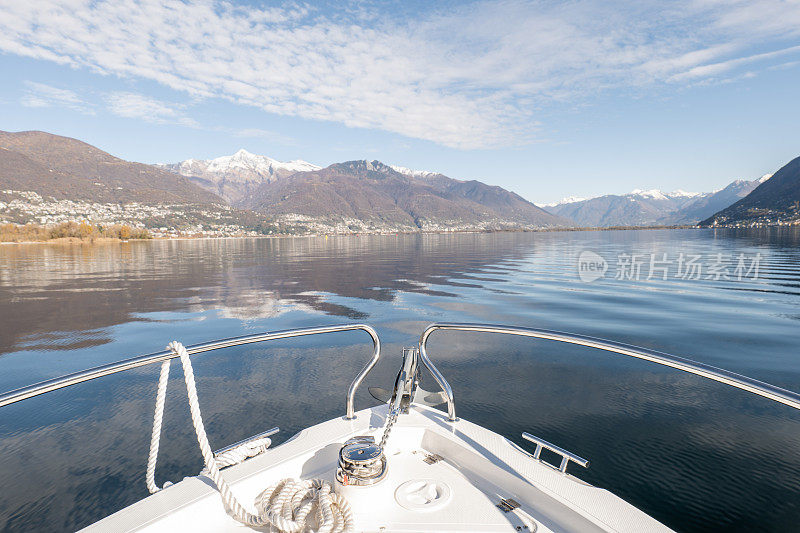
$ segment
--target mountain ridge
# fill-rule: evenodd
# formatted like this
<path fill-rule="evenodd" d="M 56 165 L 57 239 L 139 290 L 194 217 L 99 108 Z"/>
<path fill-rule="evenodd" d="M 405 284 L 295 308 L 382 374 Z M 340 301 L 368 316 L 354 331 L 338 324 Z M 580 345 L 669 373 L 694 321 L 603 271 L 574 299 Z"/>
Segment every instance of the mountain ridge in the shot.
<path fill-rule="evenodd" d="M 644 190 L 638 189 L 623 195 L 607 195 L 591 198 L 568 198 L 556 203 L 545 206 L 548 211 L 571 219 L 581 226 L 594 227 L 674 225 L 694 225 L 712 214 L 744 197 L 771 176 L 767 174 L 756 180 L 735 180 L 722 189 L 706 193 L 687 192 L 682 190 L 664 192 L 658 189 Z"/>
<path fill-rule="evenodd" d="M 729 225 L 757 225 L 791 221 L 797 222 L 800 218 L 800 156 L 790 161 L 774 173 L 769 179 L 761 181 L 755 189 L 746 196 L 713 214 L 699 223 L 704 226 Z"/>
<path fill-rule="evenodd" d="M 155 166 L 185 177 L 195 184 L 220 196 L 233 205 L 260 185 L 292 174 L 296 172 L 318 170 L 322 167 L 302 160 L 284 162 L 262 155 L 253 154 L 241 148 L 232 155 L 208 159 L 189 159 L 176 163 L 162 163 Z"/>
<path fill-rule="evenodd" d="M 70 214 L 75 220 L 100 216 L 116 222 L 121 217 L 138 216 L 138 222 L 149 227 L 168 225 L 177 219 L 199 231 L 209 226 L 235 232 L 247 228 L 258 233 L 530 230 L 551 228 L 703 224 L 732 225 L 755 222 L 759 224 L 800 216 L 800 158 L 796 158 L 775 173 L 756 180 L 736 180 L 721 189 L 707 193 L 637 189 L 625 195 L 608 195 L 587 199 L 572 198 L 541 208 L 511 191 L 476 180 L 455 179 L 438 172 L 420 170 L 363 159 L 331 164 L 324 168 L 300 159 L 286 162 L 240 150 L 231 155 L 208 159 L 189 159 L 178 163 L 151 165 L 123 160 L 82 141 L 38 131 L 0 132 L 0 206 L 4 221 L 59 222 Z"/>
<path fill-rule="evenodd" d="M 196 233 L 218 234 L 222 232 L 293 233 L 432 231 L 482 231 L 570 226 L 570 222 L 544 211 L 511 191 L 477 181 L 456 180 L 438 173 L 411 171 L 402 167 L 404 174 L 378 161 L 359 160 L 336 163 L 325 168 L 300 160 L 284 162 L 240 150 L 230 156 L 155 166 L 122 160 L 82 141 L 43 132 L 0 132 L 0 221 L 19 223 L 33 221 L 44 224 L 72 220 L 98 220 L 104 223 L 134 217 L 137 223 L 167 233 L 178 223 Z"/>
<path fill-rule="evenodd" d="M 0 131 L 0 179 L 0 189 L 26 190 L 58 199 L 79 199 L 89 201 L 125 203 L 135 202 L 147 204 L 168 203 L 195 204 L 224 204 L 221 198 L 194 185 L 184 178 L 147 164 L 125 161 L 80 140 L 39 131 L 6 132 Z"/>
<path fill-rule="evenodd" d="M 376 160 L 355 160 L 334 164 L 316 171 L 296 173 L 280 180 L 262 185 L 242 203 L 243 207 L 277 216 L 300 215 L 311 217 L 346 220 L 361 219 L 375 226 L 390 223 L 400 224 L 403 228 L 428 230 L 460 228 L 487 229 L 566 226 L 568 222 L 541 209 L 510 191 L 476 181 L 465 182 L 437 174 L 435 180 L 414 178 Z M 504 213 L 498 212 L 501 207 L 507 208 Z"/>

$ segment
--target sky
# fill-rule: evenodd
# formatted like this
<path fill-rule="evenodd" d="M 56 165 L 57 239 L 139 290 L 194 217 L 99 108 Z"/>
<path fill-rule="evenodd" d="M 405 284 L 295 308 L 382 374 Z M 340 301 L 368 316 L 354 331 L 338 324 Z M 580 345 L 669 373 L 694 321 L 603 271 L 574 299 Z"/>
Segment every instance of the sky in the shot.
<path fill-rule="evenodd" d="M 800 0 L 534 1 L 273 2 L 142 0 L 117 1 L 97 0 L 0 0 L 0 131 L 41 130 L 77 138 L 125 159 L 151 163 L 228 155 L 241 148 L 281 160 L 302 159 L 319 165 L 364 158 L 503 186 L 538 204 L 566 197 L 625 193 L 637 188 L 703 192 L 721 188 L 734 179 L 753 179 L 774 171 L 800 153 Z"/>

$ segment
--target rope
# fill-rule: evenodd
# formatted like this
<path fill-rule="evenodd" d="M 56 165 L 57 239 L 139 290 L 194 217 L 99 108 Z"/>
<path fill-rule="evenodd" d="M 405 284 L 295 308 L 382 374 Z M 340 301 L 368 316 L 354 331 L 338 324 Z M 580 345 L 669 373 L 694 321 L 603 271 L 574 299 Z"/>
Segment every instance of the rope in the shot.
<path fill-rule="evenodd" d="M 238 500 L 221 474 L 220 468 L 230 465 L 262 452 L 271 442 L 267 437 L 246 443 L 215 458 L 209 443 L 201 415 L 193 370 L 188 353 L 181 343 L 174 341 L 167 347 L 180 358 L 183 369 L 191 416 L 205 465 L 202 473 L 210 478 L 218 488 L 224 507 L 237 521 L 252 527 L 269 527 L 271 532 L 290 533 L 310 532 L 329 533 L 352 533 L 354 529 L 353 515 L 348 502 L 341 496 L 332 492 L 331 484 L 323 479 L 301 480 L 285 479 L 269 487 L 256 497 L 256 513 L 249 512 Z M 169 371 L 169 361 L 165 361 L 162 365 L 159 381 L 151 445 L 146 478 L 148 488 L 153 492 L 159 490 L 154 481 L 154 471 L 157 458 Z"/>
<path fill-rule="evenodd" d="M 271 439 L 267 437 L 261 438 L 246 442 L 237 447 L 215 456 L 215 461 L 220 469 L 238 464 L 245 460 L 258 455 L 266 451 L 271 444 Z"/>
<path fill-rule="evenodd" d="M 268 488 L 256 497 L 256 508 L 260 516 L 268 519 L 275 531 L 289 533 L 309 531 L 324 533 L 350 533 L 354 531 L 354 521 L 352 511 L 346 499 L 333 491 L 330 482 L 320 479 L 304 480 L 284 479 Z"/>
<path fill-rule="evenodd" d="M 146 485 L 151 494 L 162 490 L 155 484 L 155 471 L 158 455 L 166 393 L 170 368 L 170 360 L 167 360 L 162 363 L 160 373 L 156 400 L 156 404 L 146 474 Z"/>

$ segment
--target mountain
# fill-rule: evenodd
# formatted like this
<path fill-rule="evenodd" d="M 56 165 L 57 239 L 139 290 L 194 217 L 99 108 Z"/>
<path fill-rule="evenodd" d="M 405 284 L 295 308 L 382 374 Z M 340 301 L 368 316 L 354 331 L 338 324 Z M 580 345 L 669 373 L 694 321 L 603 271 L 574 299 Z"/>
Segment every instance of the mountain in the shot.
<path fill-rule="evenodd" d="M 594 227 L 694 224 L 717 225 L 766 224 L 800 220 L 800 158 L 795 159 L 774 174 L 754 181 L 738 180 L 712 193 L 662 192 L 658 190 L 637 190 L 625 195 L 608 195 L 591 199 L 572 198 L 540 208 L 512 192 L 474 180 L 457 180 L 436 172 L 386 165 L 378 161 L 356 160 L 322 167 L 300 160 L 285 162 L 240 150 L 234 154 L 207 160 L 189 159 L 176 164 L 150 165 L 126 161 L 78 140 L 38 131 L 0 132 L 0 222 L 36 222 L 44 224 L 87 219 L 102 223 L 135 222 L 165 232 L 176 231 L 212 234 L 242 234 L 314 232 L 479 231 L 580 226 Z"/>
<path fill-rule="evenodd" d="M 560 216 L 568 218 L 576 222 L 579 226 L 588 227 L 634 226 L 660 225 L 666 216 L 677 211 L 693 201 L 699 194 L 680 191 L 666 193 L 656 190 L 635 190 L 625 195 L 610 195 L 584 200 L 566 202 L 547 207 L 549 211 Z"/>
<path fill-rule="evenodd" d="M 157 165 L 166 170 L 184 176 L 197 185 L 222 197 L 232 204 L 236 204 L 259 186 L 294 173 L 317 170 L 322 167 L 300 160 L 283 162 L 261 155 L 252 154 L 242 149 L 232 155 L 206 160 L 189 159 L 178 163 Z"/>
<path fill-rule="evenodd" d="M 422 170 L 414 170 L 409 168 L 396 165 L 389 165 L 392 169 L 402 174 L 415 178 L 423 179 L 435 176 L 440 175 L 439 173 L 430 171 Z"/>
<path fill-rule="evenodd" d="M 125 161 L 81 141 L 42 132 L 0 132 L 0 222 L 52 224 L 73 220 L 89 220 L 99 224 L 131 223 L 157 229 L 160 234 L 248 235 L 294 233 L 432 231 L 475 231 L 566 226 L 572 223 L 550 214 L 508 190 L 476 181 L 455 180 L 438 173 L 390 167 L 377 161 L 351 161 L 322 168 L 304 161 L 283 162 L 241 150 L 232 155 L 206 160 L 187 160 L 177 164 L 149 165 Z"/>
<path fill-rule="evenodd" d="M 570 225 L 568 221 L 548 213 L 509 191 L 475 181 L 458 181 L 439 174 L 430 173 L 423 178 L 415 176 L 412 170 L 404 174 L 378 161 L 359 160 L 331 165 L 323 169 L 298 173 L 261 185 L 241 202 L 241 206 L 286 220 L 344 226 L 363 231 L 395 228 L 409 231 L 420 230 L 479 230 L 546 227 Z"/>
<path fill-rule="evenodd" d="M 419 228 L 419 223 L 458 227 L 461 223 L 477 227 L 507 224 L 518 226 L 561 225 L 569 224 L 550 215 L 512 192 L 476 181 L 456 180 L 435 172 L 417 170 L 370 161 L 350 162 L 333 165 L 325 169 L 301 160 L 285 162 L 240 150 L 234 154 L 208 160 L 189 159 L 179 163 L 159 165 L 164 169 L 183 176 L 198 185 L 223 197 L 232 205 L 272 215 L 287 217 L 297 216 L 329 222 L 348 219 L 354 227 L 363 222 L 384 227 L 397 223 L 405 229 Z"/>
<path fill-rule="evenodd" d="M 543 214 L 551 214 L 512 192 L 497 186 L 488 185 L 476 180 L 457 180 L 435 172 L 415 170 L 392 166 L 393 170 L 402 169 L 397 172 L 422 182 L 449 198 L 456 200 L 464 200 L 478 204 L 489 209 L 501 218 L 518 223 L 535 225 L 541 223 L 547 225 L 554 221 L 543 218 Z M 571 221 L 563 219 L 557 221 L 554 225 L 569 226 L 573 225 Z"/>
<path fill-rule="evenodd" d="M 625 195 L 609 195 L 588 199 L 574 198 L 566 199 L 561 202 L 544 206 L 549 212 L 572 219 L 580 226 L 593 227 L 673 225 L 695 224 L 721 209 L 735 202 L 748 194 L 769 177 L 767 174 L 758 180 L 737 180 L 720 190 L 708 193 L 691 193 L 679 190 L 668 193 L 657 190 L 635 190 Z"/>
<path fill-rule="evenodd" d="M 39 131 L 9 132 L 0 131 L 0 190 L 31 191 L 47 197 L 95 202 L 124 204 L 135 202 L 145 204 L 222 204 L 221 198 L 196 186 L 183 177 L 149 165 L 122 160 L 84 142 Z"/>
<path fill-rule="evenodd" d="M 744 225 L 785 223 L 790 222 L 796 224 L 800 222 L 800 157 L 794 159 L 781 168 L 768 179 L 759 184 L 755 189 L 742 199 L 703 220 L 701 225 Z"/>
<path fill-rule="evenodd" d="M 702 195 L 675 214 L 673 218 L 675 224 L 695 224 L 709 217 L 715 213 L 731 205 L 749 194 L 762 183 L 770 179 L 771 174 L 767 174 L 756 180 L 735 180 L 723 189 Z"/>

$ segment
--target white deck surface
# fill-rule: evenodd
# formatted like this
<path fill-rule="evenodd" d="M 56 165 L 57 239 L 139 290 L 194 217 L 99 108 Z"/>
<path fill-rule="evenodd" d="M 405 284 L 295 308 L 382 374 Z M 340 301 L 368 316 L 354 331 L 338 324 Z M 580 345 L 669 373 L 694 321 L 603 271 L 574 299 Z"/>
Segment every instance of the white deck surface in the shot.
<path fill-rule="evenodd" d="M 400 416 L 387 443 L 388 476 L 377 485 L 368 487 L 347 487 L 347 497 L 354 511 L 357 531 L 381 533 L 392 532 L 494 532 L 537 531 L 612 531 L 638 533 L 671 531 L 663 525 L 606 490 L 594 487 L 534 459 L 503 437 L 465 420 L 450 424 L 445 414 L 435 409 L 414 405 L 409 414 Z M 384 405 L 358 412 L 355 420 L 336 419 L 305 429 L 288 441 L 258 456 L 223 471 L 239 499 L 251 508 L 255 496 L 273 482 L 288 477 L 333 479 L 340 447 L 348 438 L 358 435 L 374 435 L 379 441 L 385 422 L 388 406 Z M 164 531 L 244 531 L 249 529 L 227 516 L 213 483 L 203 477 L 191 477 L 108 517 L 84 530 L 89 532 Z M 413 480 L 412 490 L 431 483 L 448 487 L 443 491 L 425 489 L 411 492 L 410 499 L 423 510 L 409 510 L 398 503 L 395 493 L 401 485 Z M 505 513 L 496 506 L 504 498 L 512 498 L 521 504 L 520 511 Z M 428 453 L 439 454 L 444 460 L 431 465 L 423 460 Z"/>

